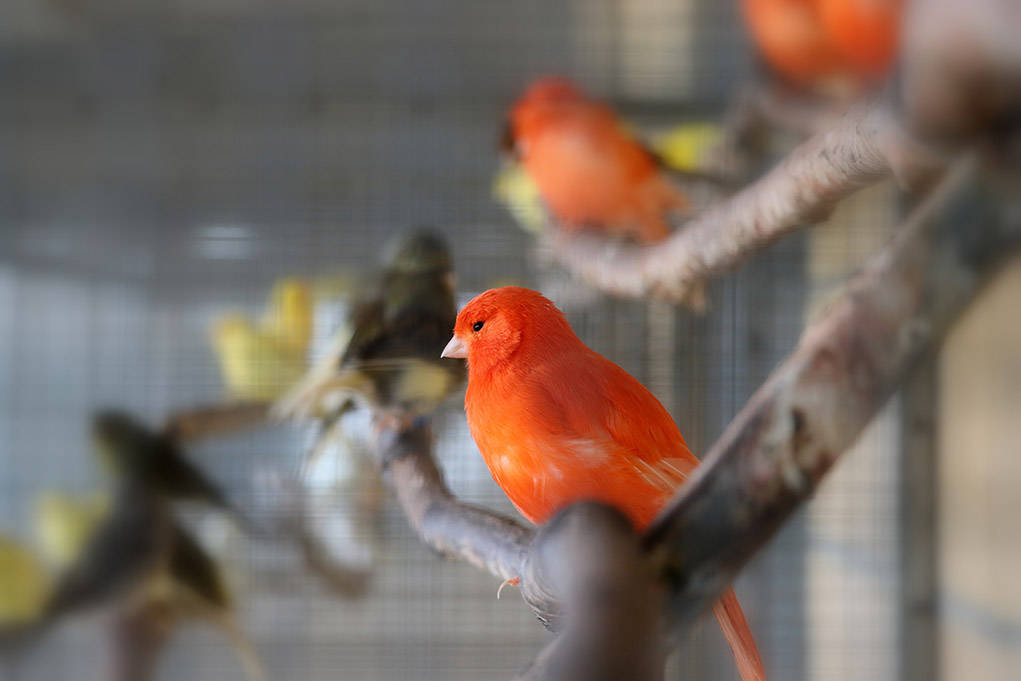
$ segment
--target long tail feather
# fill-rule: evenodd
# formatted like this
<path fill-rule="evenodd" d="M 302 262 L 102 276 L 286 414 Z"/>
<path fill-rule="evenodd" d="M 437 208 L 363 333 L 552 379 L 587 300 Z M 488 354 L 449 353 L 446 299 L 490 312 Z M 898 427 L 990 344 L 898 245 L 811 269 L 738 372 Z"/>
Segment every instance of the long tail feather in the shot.
<path fill-rule="evenodd" d="M 765 681 L 765 671 L 752 633 L 733 589 L 728 589 L 714 606 L 713 611 L 724 635 L 733 652 L 740 676 L 743 681 Z"/>
<path fill-rule="evenodd" d="M 238 625 L 232 616 L 221 612 L 217 618 L 216 623 L 228 637 L 245 671 L 246 676 L 249 681 L 267 681 L 268 677 L 262 661 L 249 637 Z"/>

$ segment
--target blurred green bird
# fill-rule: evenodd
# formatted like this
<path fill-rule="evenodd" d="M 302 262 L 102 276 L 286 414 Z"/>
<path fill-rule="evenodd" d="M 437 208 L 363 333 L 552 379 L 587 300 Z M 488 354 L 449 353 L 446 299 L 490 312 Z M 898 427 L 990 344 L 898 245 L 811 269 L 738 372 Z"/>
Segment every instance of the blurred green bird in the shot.
<path fill-rule="evenodd" d="M 171 504 L 174 499 L 198 499 L 229 509 L 221 492 L 183 459 L 167 439 L 153 433 L 124 413 L 108 412 L 93 420 L 93 436 L 97 449 L 113 470 L 117 483 L 112 500 L 76 499 L 48 493 L 37 505 L 39 540 L 60 572 L 35 619 L 4 627 L 0 622 L 0 652 L 21 649 L 35 641 L 57 621 L 80 612 L 102 607 L 119 615 L 144 614 L 146 628 L 165 633 L 182 620 L 196 618 L 208 621 L 227 635 L 252 681 L 266 678 L 255 650 L 233 617 L 231 600 L 216 562 L 174 519 Z"/>
<path fill-rule="evenodd" d="M 231 502 L 223 490 L 210 480 L 198 468 L 188 461 L 177 442 L 167 434 L 155 432 L 127 413 L 119 411 L 104 411 L 94 416 L 92 423 L 92 439 L 96 454 L 115 477 L 133 480 L 148 489 L 174 500 L 185 500 L 201 502 L 225 512 L 237 521 L 245 530 L 258 535 L 262 531 Z"/>
<path fill-rule="evenodd" d="M 17 627 L 0 628 L 0 652 L 18 650 L 35 641 L 54 623 L 69 614 L 101 606 L 127 602 L 143 590 L 148 576 L 159 570 L 169 554 L 171 535 L 170 511 L 165 499 L 133 480 L 125 479 L 118 484 L 109 513 L 82 543 L 79 552 L 56 579 L 36 618 Z"/>
<path fill-rule="evenodd" d="M 322 420 L 326 434 L 345 412 L 359 404 L 379 413 L 410 420 L 428 414 L 462 386 L 466 375 L 464 360 L 441 359 L 440 354 L 450 335 L 457 314 L 452 260 L 445 238 L 429 230 L 419 230 L 391 242 L 385 250 L 381 272 L 364 283 L 348 315 L 349 334 L 337 333 L 328 351 L 291 392 L 274 405 L 274 414 L 279 418 Z"/>

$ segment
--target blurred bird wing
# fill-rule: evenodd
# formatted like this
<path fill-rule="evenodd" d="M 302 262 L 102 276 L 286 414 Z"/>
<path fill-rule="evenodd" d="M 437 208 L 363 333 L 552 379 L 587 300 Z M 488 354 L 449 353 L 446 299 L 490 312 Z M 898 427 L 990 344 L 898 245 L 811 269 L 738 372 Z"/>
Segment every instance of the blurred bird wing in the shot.
<path fill-rule="evenodd" d="M 167 565 L 166 580 L 169 584 L 168 598 L 176 611 L 181 615 L 196 617 L 208 621 L 227 635 L 241 662 L 250 681 L 264 681 L 266 676 L 263 666 L 250 640 L 237 623 L 231 611 L 231 602 L 219 568 L 216 562 L 192 536 L 176 523 L 172 529 L 171 555 Z"/>
<path fill-rule="evenodd" d="M 321 398 L 324 388 L 335 376 L 352 335 L 349 327 L 345 326 L 335 334 L 324 353 L 296 384 L 273 405 L 271 415 L 278 420 L 296 420 L 312 418 L 319 416 Z"/>
<path fill-rule="evenodd" d="M 349 315 L 349 324 L 351 328 L 351 334 L 340 358 L 339 364 L 346 364 L 352 360 L 364 357 L 366 351 L 382 337 L 386 331 L 386 304 L 379 296 L 383 283 L 381 278 L 376 284 L 379 288 L 373 292 L 371 284 L 366 284 L 365 296 L 355 303 Z"/>
<path fill-rule="evenodd" d="M 61 576 L 46 605 L 46 616 L 60 616 L 67 612 L 96 605 L 134 586 L 164 559 L 167 542 L 166 522 L 168 513 L 149 491 L 136 488 L 121 489 L 109 515 L 88 540 L 76 560 Z"/>
<path fill-rule="evenodd" d="M 697 458 L 691 453 L 671 415 L 655 396 L 637 380 L 620 367 L 593 351 L 588 350 L 589 356 L 586 361 L 553 367 L 561 382 L 570 381 L 566 391 L 554 392 L 556 384 L 551 382 L 551 399 L 562 405 L 564 422 L 568 424 L 572 432 L 582 433 L 596 429 L 607 434 L 611 440 L 634 457 L 657 468 L 657 474 L 671 476 L 671 468 L 678 468 L 683 476 L 689 472 L 682 463 L 689 462 L 692 467 L 698 464 Z"/>
<path fill-rule="evenodd" d="M 175 524 L 171 541 L 171 550 L 167 568 L 170 577 L 176 585 L 185 588 L 210 607 L 223 609 L 230 608 L 230 598 L 216 562 L 194 538 L 180 526 Z"/>

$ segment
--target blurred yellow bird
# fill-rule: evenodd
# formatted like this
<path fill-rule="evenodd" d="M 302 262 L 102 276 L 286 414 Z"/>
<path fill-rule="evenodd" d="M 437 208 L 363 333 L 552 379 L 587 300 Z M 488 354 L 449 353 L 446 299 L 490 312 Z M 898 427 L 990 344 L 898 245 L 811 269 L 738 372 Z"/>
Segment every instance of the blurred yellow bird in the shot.
<path fill-rule="evenodd" d="M 43 559 L 52 571 L 59 572 L 67 568 L 77 557 L 96 528 L 108 516 L 110 509 L 109 495 L 99 492 L 78 496 L 51 491 L 43 491 L 37 497 L 35 503 L 35 522 L 36 540 Z"/>
<path fill-rule="evenodd" d="M 678 125 L 652 137 L 651 144 L 653 150 L 669 169 L 684 172 L 696 171 L 703 167 L 707 155 L 723 142 L 723 132 L 721 126 L 711 123 L 697 122 Z"/>
<path fill-rule="evenodd" d="M 212 339 L 220 362 L 223 379 L 231 396 L 238 399 L 272 401 L 284 393 L 302 377 L 307 368 L 306 356 L 312 333 L 313 313 L 313 300 L 308 284 L 298 278 L 285 278 L 274 285 L 266 312 L 258 324 L 240 314 L 235 313 L 222 316 L 214 325 Z"/>
<path fill-rule="evenodd" d="M 0 536 L 0 629 L 33 621 L 41 614 L 51 590 L 51 581 L 39 560 L 29 548 L 8 537 Z"/>

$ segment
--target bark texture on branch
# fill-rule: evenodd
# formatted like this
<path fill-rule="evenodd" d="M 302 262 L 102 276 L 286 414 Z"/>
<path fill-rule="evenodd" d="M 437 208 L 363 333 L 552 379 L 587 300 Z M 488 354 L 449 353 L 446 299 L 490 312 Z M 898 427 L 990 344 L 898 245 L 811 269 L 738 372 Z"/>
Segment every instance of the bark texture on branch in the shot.
<path fill-rule="evenodd" d="M 911 186 L 928 179 L 937 163 L 932 156 L 911 143 L 885 105 L 876 104 L 847 112 L 834 127 L 807 140 L 767 174 L 733 196 L 695 216 L 662 243 L 651 246 L 639 246 L 588 233 L 570 233 L 559 229 L 552 235 L 554 255 L 563 265 L 594 286 L 619 296 L 654 297 L 700 306 L 703 302 L 702 283 L 707 279 L 736 266 L 751 254 L 798 228 L 824 220 L 842 199 L 892 174 Z"/>
<path fill-rule="evenodd" d="M 540 529 L 534 541 L 533 557 L 537 579 L 563 597 L 565 614 L 564 629 L 557 639 L 542 651 L 531 666 L 518 677 L 518 681 L 659 681 L 663 679 L 665 648 L 661 631 L 663 594 L 652 567 L 626 517 L 614 509 L 596 503 L 580 503 L 568 508 Z"/>
<path fill-rule="evenodd" d="M 845 291 L 806 331 L 798 347 L 750 400 L 644 539 L 667 579 L 673 624 L 684 626 L 716 600 L 748 559 L 771 537 L 789 515 L 810 496 L 834 461 L 850 446 L 923 354 L 937 345 L 952 322 L 1003 258 L 1021 246 L 1021 203 L 1009 184 L 996 190 L 996 179 L 978 172 L 974 159 L 963 159 L 911 217 L 891 243 L 848 285 Z"/>

